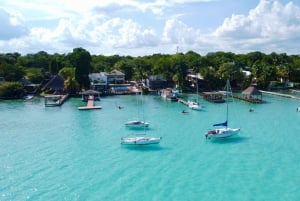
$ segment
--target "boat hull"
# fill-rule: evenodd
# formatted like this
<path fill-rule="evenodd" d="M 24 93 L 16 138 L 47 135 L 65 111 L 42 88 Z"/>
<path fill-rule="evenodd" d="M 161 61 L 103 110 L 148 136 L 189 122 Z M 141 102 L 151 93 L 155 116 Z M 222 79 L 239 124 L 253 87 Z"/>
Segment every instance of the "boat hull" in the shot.
<path fill-rule="evenodd" d="M 160 143 L 161 137 L 156 137 L 140 136 L 133 136 L 131 137 L 125 137 L 121 138 L 121 144 L 126 145 L 143 145 L 158 144 Z"/>
<path fill-rule="evenodd" d="M 130 121 L 125 123 L 126 128 L 127 127 L 134 128 L 140 128 L 149 127 L 150 124 L 146 122 L 142 121 L 140 121 L 136 120 L 138 121 L 133 120 L 135 121 Z"/>
<path fill-rule="evenodd" d="M 221 129 L 217 129 L 211 130 L 205 133 L 206 138 L 210 139 L 211 138 L 225 138 L 233 136 L 239 133 L 240 129 L 241 128 L 219 128 Z"/>
<path fill-rule="evenodd" d="M 198 102 L 194 101 L 190 101 L 190 99 L 187 103 L 188 107 L 193 110 L 201 110 L 201 106 Z"/>

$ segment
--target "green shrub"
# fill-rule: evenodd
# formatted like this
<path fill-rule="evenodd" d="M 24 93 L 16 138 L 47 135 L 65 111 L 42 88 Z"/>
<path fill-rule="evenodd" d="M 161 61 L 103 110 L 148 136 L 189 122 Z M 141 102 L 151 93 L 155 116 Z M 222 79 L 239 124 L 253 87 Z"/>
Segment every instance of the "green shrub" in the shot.
<path fill-rule="evenodd" d="M 18 82 L 2 82 L 4 83 L 0 83 L 0 98 L 9 99 L 17 99 L 23 97 L 25 90 L 22 84 Z"/>

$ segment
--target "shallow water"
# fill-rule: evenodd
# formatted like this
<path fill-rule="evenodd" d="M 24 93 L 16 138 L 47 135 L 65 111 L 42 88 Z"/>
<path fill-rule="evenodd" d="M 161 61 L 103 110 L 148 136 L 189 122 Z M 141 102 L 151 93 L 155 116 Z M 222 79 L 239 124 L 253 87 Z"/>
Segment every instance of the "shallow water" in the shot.
<path fill-rule="evenodd" d="M 214 124 L 225 120 L 225 104 L 213 104 L 200 99 L 203 111 L 194 111 L 179 103 L 166 102 L 157 96 L 144 96 L 144 110 L 138 110 L 136 96 L 124 96 L 104 97 L 96 104 L 102 106 L 102 110 L 80 111 L 76 108 L 85 104 L 81 99 L 70 99 L 60 107 L 45 107 L 43 99 L 31 101 L 0 101 L 0 200 L 111 200 L 156 200 L 161 201 L 168 200 L 228 200 L 233 201 L 250 200 L 278 200 L 287 201 L 300 200 L 300 126 L 299 128 L 300 112 L 295 112 L 300 103 L 296 100 L 269 95 L 262 96 L 268 103 L 256 105 L 237 100 L 229 103 L 230 108 L 229 123 L 230 127 L 241 127 L 240 135 L 224 140 L 206 140 L 204 134 Z M 163 138 L 160 144 L 152 146 L 124 146 L 120 144 L 120 137 L 145 131 L 142 130 L 131 130 L 124 127 L 125 122 L 144 113 L 145 120 L 150 122 L 150 128 L 146 130 L 147 135 L 159 136 Z M 181 114 L 182 109 L 188 110 L 189 114 Z M 255 112 L 248 112 L 249 108 L 253 108 Z M 120 110 L 119 105 L 125 107 Z"/>

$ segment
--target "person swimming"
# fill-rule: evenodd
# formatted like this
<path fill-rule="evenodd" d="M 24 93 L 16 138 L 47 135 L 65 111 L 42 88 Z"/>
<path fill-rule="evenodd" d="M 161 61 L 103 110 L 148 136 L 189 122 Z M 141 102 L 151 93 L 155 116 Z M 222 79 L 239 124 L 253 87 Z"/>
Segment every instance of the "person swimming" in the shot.
<path fill-rule="evenodd" d="M 183 109 L 181 113 L 184 114 L 188 113 L 188 112 L 184 110 Z"/>

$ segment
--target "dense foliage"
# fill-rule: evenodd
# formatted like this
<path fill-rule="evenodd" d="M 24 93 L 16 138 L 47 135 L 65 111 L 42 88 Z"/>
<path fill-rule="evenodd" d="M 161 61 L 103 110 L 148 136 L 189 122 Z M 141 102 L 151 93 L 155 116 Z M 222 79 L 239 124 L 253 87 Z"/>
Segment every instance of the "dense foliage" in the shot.
<path fill-rule="evenodd" d="M 15 99 L 20 98 L 24 95 L 25 91 L 22 84 L 18 82 L 3 82 L 5 83 L 0 83 L 0 97 L 3 98 Z"/>
<path fill-rule="evenodd" d="M 147 78 L 150 75 L 160 75 L 168 80 L 172 80 L 183 89 L 186 87 L 185 77 L 189 71 L 196 73 L 200 73 L 209 84 L 212 89 L 216 89 L 224 86 L 225 80 L 229 78 L 237 87 L 244 88 L 248 86 L 253 78 L 256 78 L 259 89 L 266 89 L 271 81 L 283 81 L 300 82 L 300 55 L 288 55 L 284 53 L 279 54 L 275 53 L 267 54 L 259 52 L 252 52 L 245 54 L 236 54 L 229 52 L 213 52 L 203 56 L 192 51 L 185 53 L 178 53 L 173 55 L 163 54 L 156 54 L 140 57 L 123 56 L 115 55 L 110 56 L 96 55 L 92 55 L 86 50 L 82 48 L 75 48 L 72 53 L 66 54 L 54 54 L 52 55 L 42 51 L 35 54 L 28 54 L 23 56 L 18 53 L 14 53 L 0 54 L 0 77 L 4 77 L 6 81 L 16 81 L 24 76 L 34 83 L 40 83 L 46 75 L 47 71 L 53 74 L 63 73 L 63 69 L 74 69 L 75 73 L 67 73 L 65 76 L 67 88 L 74 90 L 85 88 L 89 88 L 88 74 L 94 72 L 98 72 L 102 71 L 109 72 L 115 68 L 125 73 L 127 80 L 139 80 Z M 251 72 L 251 76 L 247 78 L 243 75 L 243 70 L 247 70 Z"/>

